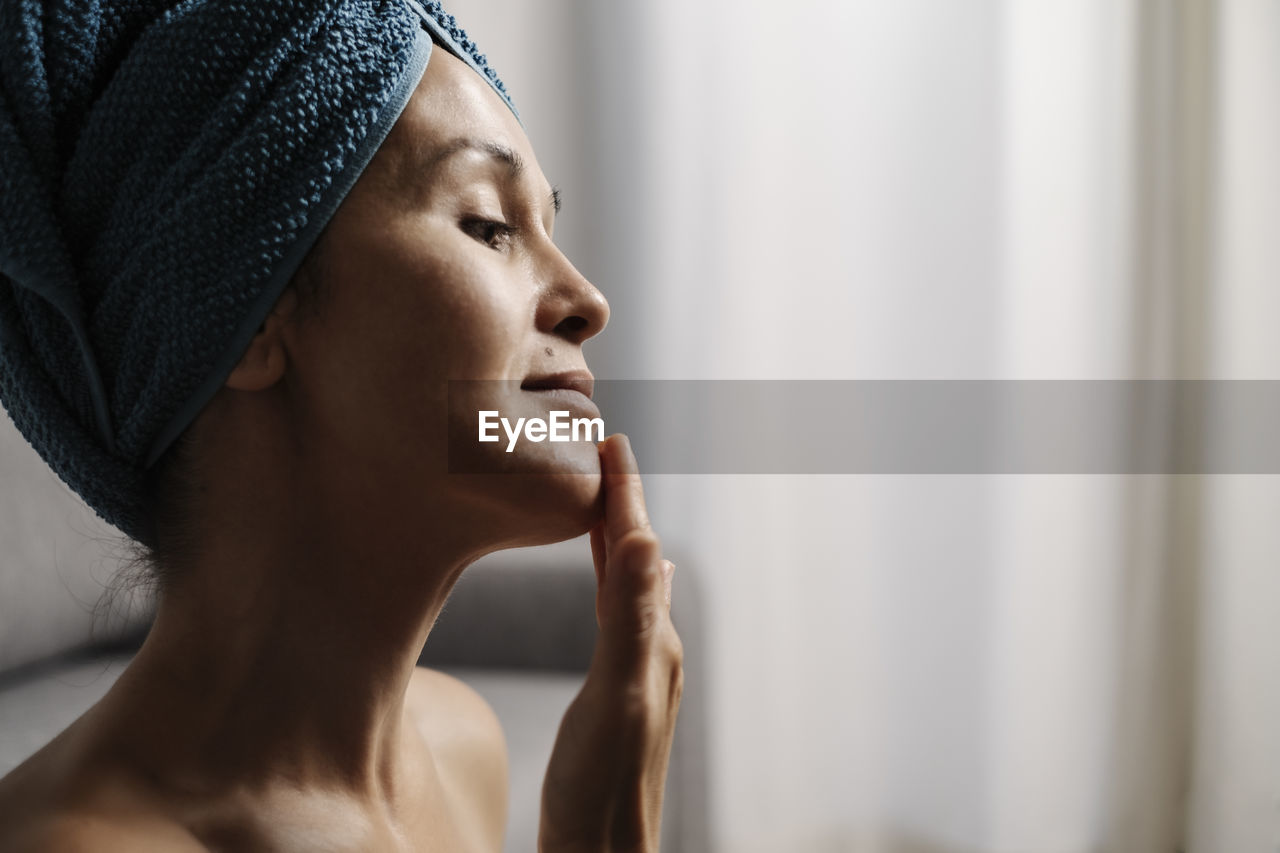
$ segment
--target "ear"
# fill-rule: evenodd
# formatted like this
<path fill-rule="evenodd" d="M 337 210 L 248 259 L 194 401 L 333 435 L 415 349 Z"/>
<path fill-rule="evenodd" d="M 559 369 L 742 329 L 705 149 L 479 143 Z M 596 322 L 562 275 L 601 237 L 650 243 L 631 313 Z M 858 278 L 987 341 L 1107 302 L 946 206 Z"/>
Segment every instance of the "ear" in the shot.
<path fill-rule="evenodd" d="M 236 390 L 251 391 L 263 390 L 273 385 L 283 376 L 287 360 L 281 332 L 282 328 L 297 307 L 297 293 L 290 285 L 283 293 L 225 382 L 225 386 Z"/>

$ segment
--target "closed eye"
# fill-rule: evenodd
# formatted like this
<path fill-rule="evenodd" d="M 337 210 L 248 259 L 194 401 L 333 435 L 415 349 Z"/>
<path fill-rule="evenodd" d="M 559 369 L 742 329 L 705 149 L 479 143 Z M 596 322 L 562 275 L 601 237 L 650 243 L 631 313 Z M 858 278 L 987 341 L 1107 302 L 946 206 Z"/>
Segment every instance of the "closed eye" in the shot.
<path fill-rule="evenodd" d="M 466 219 L 461 224 L 462 229 L 471 236 L 495 250 L 501 251 L 509 244 L 517 229 L 504 222 L 480 218 Z"/>

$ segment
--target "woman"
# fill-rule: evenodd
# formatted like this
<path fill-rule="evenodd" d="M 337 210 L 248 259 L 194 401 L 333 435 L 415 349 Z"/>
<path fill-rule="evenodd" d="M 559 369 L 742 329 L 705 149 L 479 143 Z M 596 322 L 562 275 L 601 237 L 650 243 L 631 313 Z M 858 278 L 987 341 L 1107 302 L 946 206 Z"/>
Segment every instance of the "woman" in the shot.
<path fill-rule="evenodd" d="M 0 2 L 5 105 L 0 114 L 0 148 L 7 172 L 0 226 L 0 391 L 14 420 L 54 469 L 101 514 L 150 548 L 160 592 L 155 623 L 134 661 L 97 705 L 0 783 L 0 851 L 225 850 L 477 851 L 501 849 L 506 805 L 506 751 L 494 713 L 464 684 L 414 664 L 458 575 L 483 553 L 590 534 L 597 577 L 598 648 L 582 690 L 565 715 L 543 787 L 541 850 L 656 850 L 666 766 L 682 684 L 680 642 L 669 619 L 671 568 L 648 521 L 635 461 L 622 435 L 596 445 L 518 442 L 511 461 L 503 444 L 450 445 L 484 409 L 515 417 L 545 415 L 552 405 L 594 415 L 581 344 L 605 327 L 608 304 L 551 242 L 557 204 L 501 83 L 456 24 L 434 4 L 371 0 L 53 4 Z M 450 452 L 465 454 L 469 474 L 449 473 Z"/>

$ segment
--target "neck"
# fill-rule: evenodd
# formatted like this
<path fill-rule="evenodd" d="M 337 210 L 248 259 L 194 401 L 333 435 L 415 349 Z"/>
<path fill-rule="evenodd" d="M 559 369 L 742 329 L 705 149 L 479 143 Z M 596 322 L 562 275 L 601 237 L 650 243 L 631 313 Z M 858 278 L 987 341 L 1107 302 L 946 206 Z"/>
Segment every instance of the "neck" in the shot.
<path fill-rule="evenodd" d="M 340 443 L 301 442 L 282 402 L 253 395 L 219 395 L 202 416 L 201 463 L 191 470 L 198 501 L 192 551 L 161 598 L 156 621 L 140 652 L 106 702 L 109 724 L 150 777 L 181 780 L 177 787 L 197 795 L 229 790 L 325 790 L 379 806 L 423 791 L 422 767 L 431 768 L 428 744 L 406 713 L 406 695 L 420 651 L 452 587 L 466 566 L 495 547 L 493 522 L 464 524 L 461 518 L 488 517 L 459 501 L 442 476 L 416 468 L 403 472 L 372 467 L 367 459 L 353 459 Z"/>
<path fill-rule="evenodd" d="M 142 756 L 150 775 L 187 780 L 193 794 L 278 787 L 336 791 L 365 803 L 390 803 L 421 790 L 426 743 L 406 715 L 406 693 L 420 652 L 453 584 L 474 555 L 423 533 L 385 536 L 394 546 L 368 541 L 366 520 L 353 515 L 313 526 L 304 537 L 267 540 L 257 536 L 225 535 L 215 540 L 162 597 L 151 633 L 117 688 L 137 739 L 129 754 Z M 260 528 L 295 531 L 294 520 L 260 512 L 255 520 Z M 307 508 L 314 518 L 327 517 L 314 502 Z"/>

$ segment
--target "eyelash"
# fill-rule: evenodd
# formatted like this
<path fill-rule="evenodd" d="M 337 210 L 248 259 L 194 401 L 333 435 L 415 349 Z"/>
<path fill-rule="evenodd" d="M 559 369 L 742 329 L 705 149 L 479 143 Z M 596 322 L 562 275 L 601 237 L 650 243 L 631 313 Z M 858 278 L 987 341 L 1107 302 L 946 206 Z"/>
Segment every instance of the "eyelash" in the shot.
<path fill-rule="evenodd" d="M 492 249 L 500 251 L 516 232 L 516 228 L 504 222 L 480 218 L 476 218 L 463 221 L 463 230 Z M 501 240 L 501 245 L 495 245 L 494 240 Z"/>

